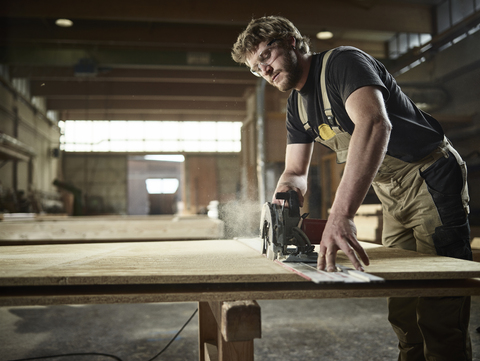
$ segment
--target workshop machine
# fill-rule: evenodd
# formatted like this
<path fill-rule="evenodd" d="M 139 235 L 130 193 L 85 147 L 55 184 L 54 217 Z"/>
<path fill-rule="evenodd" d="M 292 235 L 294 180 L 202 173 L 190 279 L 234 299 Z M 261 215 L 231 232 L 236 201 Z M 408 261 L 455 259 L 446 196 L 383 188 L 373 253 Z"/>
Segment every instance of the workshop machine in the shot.
<path fill-rule="evenodd" d="M 337 264 L 337 272 L 327 272 L 316 268 L 318 254 L 315 250 L 315 245 L 320 243 L 326 220 L 314 219 L 309 219 L 307 214 L 301 215 L 297 191 L 291 191 L 276 193 L 276 199 L 283 200 L 282 205 L 266 202 L 262 209 L 260 227 L 262 246 L 262 253 L 269 259 L 296 273 L 306 279 L 318 283 L 347 283 L 384 282 L 384 279 L 376 276 Z"/>
<path fill-rule="evenodd" d="M 315 244 L 319 245 L 326 221 L 318 219 L 308 219 L 308 213 L 300 215 L 299 197 L 296 191 L 290 190 L 290 191 L 275 194 L 277 199 L 283 200 L 283 204 L 279 205 L 266 202 L 262 208 L 260 228 L 262 243 L 262 253 L 272 260 L 279 260 L 285 262 L 299 262 L 316 263 L 318 255 L 314 250 Z"/>

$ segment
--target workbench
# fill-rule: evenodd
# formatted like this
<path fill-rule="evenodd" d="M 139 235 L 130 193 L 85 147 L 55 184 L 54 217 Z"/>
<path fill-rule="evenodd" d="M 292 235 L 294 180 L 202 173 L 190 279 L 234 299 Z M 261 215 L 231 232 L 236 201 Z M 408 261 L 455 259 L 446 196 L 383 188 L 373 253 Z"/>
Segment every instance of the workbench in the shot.
<path fill-rule="evenodd" d="M 328 284 L 315 285 L 262 256 L 258 250 L 260 239 L 245 240 L 225 240 L 140 242 L 6 246 L 0 247 L 0 306 L 174 302 L 199 302 L 199 336 L 200 360 L 241 361 L 253 360 L 253 339 L 261 337 L 260 307 L 255 300 L 268 299 L 340 298 L 480 295 L 480 267 L 480 263 L 465 261 L 395 249 L 387 249 L 376 244 L 362 243 L 371 259 L 371 265 L 365 268 L 367 272 L 385 278 L 385 283 Z M 350 265 L 344 254 L 339 252 L 337 262 L 344 265 Z"/>
<path fill-rule="evenodd" d="M 91 216 L 61 216 L 49 215 L 45 216 L 39 215 L 23 216 L 19 213 L 17 217 L 13 216 L 7 217 L 0 221 L 0 246 L 7 245 L 27 245 L 72 243 L 121 242 L 171 240 L 199 240 L 224 238 L 224 221 L 215 218 L 211 218 L 206 215 L 161 215 L 139 216 L 113 215 Z"/>

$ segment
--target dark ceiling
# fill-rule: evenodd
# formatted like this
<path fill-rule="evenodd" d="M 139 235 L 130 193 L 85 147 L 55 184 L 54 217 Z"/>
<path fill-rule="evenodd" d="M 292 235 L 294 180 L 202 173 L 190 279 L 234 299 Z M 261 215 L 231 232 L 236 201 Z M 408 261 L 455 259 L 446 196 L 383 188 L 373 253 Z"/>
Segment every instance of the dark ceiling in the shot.
<path fill-rule="evenodd" d="M 245 91 L 249 87 L 255 87 L 257 80 L 245 68 L 234 63 L 230 57 L 230 49 L 236 38 L 252 17 L 275 14 L 282 15 L 292 20 L 301 32 L 313 39 L 313 50 L 318 52 L 340 45 L 355 45 L 395 68 L 402 64 L 388 63 L 386 41 L 398 32 L 426 33 L 435 34 L 434 6 L 438 1 L 352 0 L 247 1 L 193 0 L 162 1 L 158 0 L 96 0 L 68 1 L 4 0 L 0 9 L 0 63 L 9 65 L 10 78 L 29 78 L 31 95 L 45 97 L 48 110 L 58 110 L 61 119 L 206 120 L 227 120 L 242 121 L 246 115 Z M 330 29 L 334 34 L 333 39 L 326 41 L 315 40 L 315 33 L 323 29 Z M 56 18 L 67 18 L 73 21 L 73 27 L 63 28 L 55 25 Z"/>

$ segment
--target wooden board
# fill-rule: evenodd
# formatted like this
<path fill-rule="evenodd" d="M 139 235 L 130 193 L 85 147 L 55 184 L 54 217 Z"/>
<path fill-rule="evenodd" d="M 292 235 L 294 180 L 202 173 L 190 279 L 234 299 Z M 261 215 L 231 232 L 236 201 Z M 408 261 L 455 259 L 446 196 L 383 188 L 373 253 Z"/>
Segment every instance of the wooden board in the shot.
<path fill-rule="evenodd" d="M 471 242 L 471 247 L 473 251 L 473 249 L 480 250 L 480 237 L 476 237 L 474 238 L 473 238 Z"/>
<path fill-rule="evenodd" d="M 357 236 L 358 240 L 376 243 L 381 245 L 381 238 L 383 226 L 382 206 L 379 204 L 365 204 L 360 206 L 355 216 L 354 221 L 355 225 L 357 229 Z"/>
<path fill-rule="evenodd" d="M 370 266 L 365 267 L 365 271 L 367 272 L 389 280 L 416 280 L 455 279 L 480 277 L 478 272 L 480 264 L 472 261 L 468 261 L 428 254 L 423 254 L 416 252 L 398 249 L 386 248 L 380 245 L 372 244 L 365 242 L 361 242 L 370 259 Z M 338 258 L 338 262 L 343 264 L 348 263 L 348 259 L 344 254 L 340 254 Z"/>
<path fill-rule="evenodd" d="M 463 280 L 439 280 L 387 281 L 382 284 L 350 284 L 318 285 L 311 282 L 234 283 L 203 284 L 143 285 L 55 286 L 32 286 L 0 287 L 0 306 L 50 305 L 75 304 L 151 303 L 164 302 L 190 302 L 233 301 L 245 299 L 265 300 L 284 299 L 350 298 L 387 297 L 436 297 L 480 295 L 480 279 L 467 279 Z"/>
<path fill-rule="evenodd" d="M 475 262 L 461 260 L 433 255 L 423 254 L 411 251 L 390 248 L 386 248 L 380 245 L 369 242 L 359 242 L 366 251 L 370 259 L 370 265 L 365 267 L 365 271 L 374 275 L 390 280 L 409 280 L 450 279 L 471 278 L 480 277 L 480 264 Z M 237 240 L 258 252 L 261 253 L 261 241 L 255 238 L 249 239 L 246 238 Z M 352 267 L 351 263 L 342 251 L 337 253 L 337 263 L 348 267 Z M 318 245 L 315 250 L 318 252 Z"/>
<path fill-rule="evenodd" d="M 249 282 L 308 282 L 302 278 L 267 259 L 254 249 L 236 240 L 204 240 L 206 241 L 112 243 L 47 245 L 29 246 L 8 246 L 0 248 L 0 286 L 26 286 L 146 284 L 238 283 Z M 480 277 L 480 263 L 416 253 L 408 251 L 384 248 L 375 244 L 363 243 L 371 259 L 371 264 L 365 271 L 389 280 L 415 280 L 452 279 Z M 338 255 L 338 264 L 350 265 L 343 254 Z"/>
<path fill-rule="evenodd" d="M 252 249 L 234 240 L 207 241 L 182 241 L 119 243 L 73 244 L 26 246 L 8 246 L 0 248 L 0 286 L 41 285 L 133 284 L 252 282 L 266 282 L 295 281 L 297 277 L 263 257 Z"/>
<path fill-rule="evenodd" d="M 29 244 L 52 244 L 78 242 L 89 243 L 111 241 L 171 240 L 212 239 L 218 239 L 223 237 L 224 231 L 223 221 L 205 216 L 190 216 L 184 217 L 170 216 L 93 216 L 91 217 L 59 217 L 55 219 L 43 218 L 28 220 L 13 220 L 0 222 L 0 245 Z"/>

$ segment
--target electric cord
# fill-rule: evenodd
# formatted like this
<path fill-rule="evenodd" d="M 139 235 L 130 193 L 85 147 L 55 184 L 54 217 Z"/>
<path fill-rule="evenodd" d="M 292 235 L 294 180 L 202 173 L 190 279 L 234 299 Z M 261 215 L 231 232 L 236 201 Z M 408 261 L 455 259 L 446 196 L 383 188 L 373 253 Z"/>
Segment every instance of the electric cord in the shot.
<path fill-rule="evenodd" d="M 74 353 L 54 355 L 47 356 L 43 356 L 10 360 L 8 361 L 25 361 L 45 359 L 54 358 L 64 357 L 81 356 L 103 356 L 108 357 L 114 359 L 118 361 L 124 361 L 119 357 L 114 355 L 103 353 L 89 352 L 91 353 Z M 162 350 L 153 357 L 146 361 L 152 361 L 154 360 L 167 350 L 170 345 L 171 345 L 184 329 L 190 322 L 198 311 L 198 307 L 190 317 L 169 342 Z"/>
<path fill-rule="evenodd" d="M 198 307 L 186 322 L 180 329 L 177 333 L 163 349 L 156 355 L 152 358 L 147 361 L 152 361 L 162 354 L 162 353 L 168 349 L 168 348 L 178 336 L 194 317 L 198 310 Z"/>

